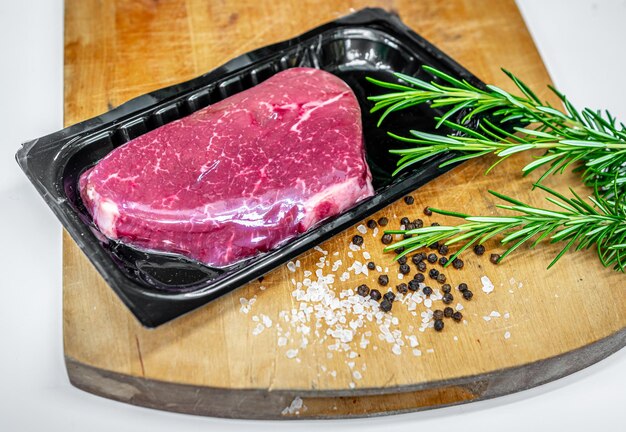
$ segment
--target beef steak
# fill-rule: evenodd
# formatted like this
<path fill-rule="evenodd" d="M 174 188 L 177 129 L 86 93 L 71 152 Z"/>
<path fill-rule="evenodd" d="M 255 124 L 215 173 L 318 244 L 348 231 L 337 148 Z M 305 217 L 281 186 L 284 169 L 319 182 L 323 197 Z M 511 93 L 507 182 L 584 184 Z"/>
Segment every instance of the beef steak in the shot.
<path fill-rule="evenodd" d="M 317 69 L 293 68 L 279 73 L 258 85 L 138 137 L 113 151 L 80 177 L 79 186 L 81 197 L 99 229 L 108 237 L 144 249 L 179 253 L 213 266 L 226 266 L 262 251 L 267 251 L 302 233 L 321 220 L 340 213 L 372 194 L 371 175 L 365 160 L 359 104 L 352 91 L 343 81 L 331 74 Z"/>

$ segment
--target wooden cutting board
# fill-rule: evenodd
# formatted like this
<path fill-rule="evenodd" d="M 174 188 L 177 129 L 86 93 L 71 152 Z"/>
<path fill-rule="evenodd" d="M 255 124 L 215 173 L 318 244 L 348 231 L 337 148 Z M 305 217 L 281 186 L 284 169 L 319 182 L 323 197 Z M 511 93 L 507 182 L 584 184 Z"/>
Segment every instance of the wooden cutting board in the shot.
<path fill-rule="evenodd" d="M 461 302 L 466 323 L 447 321 L 443 332 L 419 331 L 424 304 L 418 304 L 414 316 L 405 304 L 394 305 L 392 329 L 402 344 L 379 339 L 380 328 L 372 322 L 357 330 L 346 351 L 331 350 L 323 326 L 303 344 L 302 328 L 283 321 L 281 312 L 299 308 L 291 278 L 302 281 L 306 270 L 314 272 L 322 254 L 314 250 L 302 255 L 295 273 L 284 267 L 188 315 L 151 331 L 142 327 L 107 286 L 69 236 L 64 235 L 64 345 L 69 378 L 76 387 L 113 399 L 160 409 L 205 415 L 248 418 L 298 418 L 363 416 L 424 409 L 494 397 L 535 386 L 579 370 L 622 348 L 626 342 L 626 277 L 601 266 L 592 251 L 567 254 L 551 271 L 545 268 L 558 247 L 545 245 L 533 250 L 523 248 L 498 267 L 470 252 L 464 270 L 445 270 L 451 283 L 467 282 L 476 294 L 471 302 Z M 512 89 L 498 68 L 511 70 L 550 99 L 544 86 L 550 80 L 514 2 L 497 0 L 471 1 L 280 1 L 129 1 L 67 0 L 65 18 L 65 123 L 69 125 L 99 114 L 135 96 L 197 76 L 248 50 L 289 38 L 362 7 L 375 5 L 396 11 L 404 22 L 486 81 Z M 522 178 L 519 169 L 531 159 L 525 154 L 502 165 L 486 178 L 483 174 L 491 159 L 469 162 L 413 193 L 417 202 L 411 207 L 400 201 L 378 213 L 397 225 L 401 216 L 419 217 L 425 205 L 479 214 L 498 214 L 488 187 L 539 205 L 543 194 L 529 191 L 534 178 Z M 348 242 L 357 231 L 356 226 L 322 245 L 330 261 L 342 260 L 338 275 L 363 253 L 349 255 Z M 370 230 L 364 237 L 371 259 L 389 271 L 392 287 L 398 282 L 397 269 Z M 374 288 L 378 271 L 334 283 L 336 294 L 365 282 Z M 562 191 L 577 178 L 570 174 L 550 178 L 547 184 Z M 484 275 L 496 288 L 488 295 L 481 288 Z M 242 299 L 257 299 L 246 314 L 241 311 Z M 371 331 L 370 344 L 363 349 L 359 340 Z M 410 347 L 413 334 L 420 345 Z"/>

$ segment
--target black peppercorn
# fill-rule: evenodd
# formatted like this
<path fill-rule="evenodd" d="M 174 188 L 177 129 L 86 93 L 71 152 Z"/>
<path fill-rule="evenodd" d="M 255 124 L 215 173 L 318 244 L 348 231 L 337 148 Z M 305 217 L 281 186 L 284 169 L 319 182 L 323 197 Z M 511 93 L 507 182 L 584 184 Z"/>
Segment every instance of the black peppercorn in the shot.
<path fill-rule="evenodd" d="M 424 210 L 424 214 L 428 216 L 431 216 L 432 214 L 432 212 L 429 207 L 425 207 Z"/>
<path fill-rule="evenodd" d="M 436 254 L 432 253 L 430 254 L 429 254 L 427 258 L 428 262 L 432 264 L 436 262 L 438 258 Z"/>
<path fill-rule="evenodd" d="M 454 298 L 451 293 L 447 293 L 443 295 L 442 300 L 444 304 L 450 304 L 454 299 Z"/>
<path fill-rule="evenodd" d="M 439 332 L 443 330 L 444 326 L 444 322 L 442 320 L 436 319 L 434 322 L 434 329 Z"/>
<path fill-rule="evenodd" d="M 373 229 L 377 227 L 377 224 L 375 220 L 369 220 L 367 223 L 367 227 L 371 229 Z"/>
<path fill-rule="evenodd" d="M 395 253 L 398 254 L 402 253 L 405 249 L 404 247 L 399 247 L 394 250 Z"/>
<path fill-rule="evenodd" d="M 448 259 L 444 256 L 443 256 L 439 258 L 439 263 L 441 266 L 445 266 L 448 261 Z"/>
<path fill-rule="evenodd" d="M 463 319 L 463 316 L 461 312 L 457 311 L 458 312 L 454 312 L 452 316 L 453 320 L 459 322 Z"/>
<path fill-rule="evenodd" d="M 404 200 L 407 205 L 412 205 L 414 202 L 414 197 L 412 196 L 406 196 L 405 195 Z"/>
<path fill-rule="evenodd" d="M 400 293 L 405 294 L 408 292 L 408 287 L 406 283 L 401 283 L 396 286 L 396 290 Z"/>
<path fill-rule="evenodd" d="M 437 222 L 433 222 L 431 225 L 431 226 L 436 227 L 436 226 L 440 226 L 441 225 Z"/>
<path fill-rule="evenodd" d="M 441 273 L 437 276 L 437 282 L 441 283 L 442 284 L 446 282 L 446 278 L 445 274 Z"/>
<path fill-rule="evenodd" d="M 409 221 L 408 217 L 403 217 L 402 219 L 401 217 L 400 223 L 401 225 L 405 225 L 405 226 L 410 223 L 410 219 Z"/>
<path fill-rule="evenodd" d="M 483 255 L 485 251 L 485 247 L 484 246 L 479 244 L 474 246 L 474 251 L 476 255 Z"/>
<path fill-rule="evenodd" d="M 426 271 L 426 269 L 427 267 L 425 262 L 423 261 L 422 261 L 417 264 L 417 266 L 418 270 L 422 272 Z"/>
<path fill-rule="evenodd" d="M 455 269 L 459 269 L 463 268 L 464 264 L 464 262 L 460 259 L 459 258 L 455 258 L 452 262 L 452 264 Z"/>
<path fill-rule="evenodd" d="M 413 279 L 414 280 L 409 281 L 408 285 L 408 289 L 409 289 L 412 291 L 417 291 L 419 288 L 419 283 L 417 280 Z"/>
<path fill-rule="evenodd" d="M 380 309 L 385 312 L 389 312 L 392 308 L 392 302 L 386 299 L 384 299 L 380 304 Z"/>
<path fill-rule="evenodd" d="M 408 234 L 406 233 L 404 234 L 403 235 L 403 239 L 407 239 L 412 237 L 412 234 Z"/>
<path fill-rule="evenodd" d="M 383 296 L 383 298 L 387 300 L 392 302 L 394 301 L 396 297 L 394 293 L 391 291 L 387 291 Z"/>
<path fill-rule="evenodd" d="M 410 273 L 411 270 L 408 264 L 402 264 L 399 268 L 400 273 L 405 275 L 409 273 Z"/>
<path fill-rule="evenodd" d="M 416 265 L 420 263 L 423 259 L 423 255 L 421 253 L 417 253 L 419 254 L 414 255 L 411 259 L 413 263 L 414 264 Z"/>
<path fill-rule="evenodd" d="M 263 282 L 264 278 L 264 276 L 260 276 L 258 279 L 258 282 L 261 283 Z"/>
<path fill-rule="evenodd" d="M 363 237 L 359 235 L 355 235 L 354 237 L 353 235 L 352 242 L 353 244 L 359 246 L 363 244 Z"/>
<path fill-rule="evenodd" d="M 370 292 L 370 290 L 368 286 L 364 284 L 358 286 L 357 291 L 358 294 L 364 297 L 366 297 Z"/>
<path fill-rule="evenodd" d="M 445 307 L 443 312 L 445 317 L 448 318 L 452 317 L 454 312 L 454 311 L 451 307 L 447 306 L 449 307 Z"/>
<path fill-rule="evenodd" d="M 375 289 L 372 289 L 370 292 L 370 298 L 376 301 L 380 300 L 382 296 L 382 295 L 379 290 Z"/>
<path fill-rule="evenodd" d="M 423 274 L 421 273 L 416 273 L 414 276 L 414 280 L 415 280 L 419 283 L 420 283 L 424 282 L 425 278 Z"/>
<path fill-rule="evenodd" d="M 468 285 L 465 283 L 460 283 L 458 286 L 458 290 L 462 292 L 467 290 L 468 289 Z"/>
<path fill-rule="evenodd" d="M 451 285 L 446 283 L 447 284 L 442 285 L 442 290 L 444 293 L 448 293 L 451 292 Z"/>
<path fill-rule="evenodd" d="M 389 282 L 389 279 L 387 275 L 380 275 L 378 278 L 378 284 L 382 286 L 386 286 Z"/>
<path fill-rule="evenodd" d="M 499 258 L 500 260 L 500 255 L 498 254 L 491 254 L 490 257 L 490 262 L 494 264 L 498 264 Z"/>
<path fill-rule="evenodd" d="M 399 265 L 402 265 L 407 263 L 407 259 L 406 255 L 401 257 L 397 259 L 397 261 Z"/>
<path fill-rule="evenodd" d="M 470 290 L 468 289 L 462 292 L 464 299 L 469 300 L 471 300 L 473 296 L 473 292 Z"/>
<path fill-rule="evenodd" d="M 428 297 L 433 293 L 433 291 L 431 287 L 427 286 L 426 285 L 423 289 L 423 293 Z"/>
<path fill-rule="evenodd" d="M 436 242 L 430 245 L 429 246 L 430 249 L 437 249 L 439 248 L 439 244 L 440 243 Z"/>
<path fill-rule="evenodd" d="M 444 315 L 444 312 L 441 310 L 435 310 L 433 313 L 433 318 L 437 320 L 439 320 L 443 319 Z"/>
<path fill-rule="evenodd" d="M 378 223 L 380 226 L 384 226 L 388 225 L 388 218 L 384 217 L 380 217 L 382 218 L 379 218 Z"/>
<path fill-rule="evenodd" d="M 430 269 L 428 275 L 429 273 L 429 277 L 436 280 L 439 275 L 439 271 L 436 269 Z"/>
<path fill-rule="evenodd" d="M 441 255 L 447 255 L 449 251 L 449 247 L 448 246 L 444 244 L 445 245 L 440 245 L 439 250 L 438 250 Z"/>
<path fill-rule="evenodd" d="M 370 261 L 370 262 L 367 263 L 367 268 L 370 270 L 374 270 L 376 267 L 375 263 Z"/>
<path fill-rule="evenodd" d="M 417 228 L 422 228 L 424 225 L 423 220 L 419 219 L 416 219 L 413 221 L 413 225 Z"/>
<path fill-rule="evenodd" d="M 382 243 L 386 245 L 391 244 L 393 240 L 393 238 L 391 234 L 384 234 L 381 239 Z"/>

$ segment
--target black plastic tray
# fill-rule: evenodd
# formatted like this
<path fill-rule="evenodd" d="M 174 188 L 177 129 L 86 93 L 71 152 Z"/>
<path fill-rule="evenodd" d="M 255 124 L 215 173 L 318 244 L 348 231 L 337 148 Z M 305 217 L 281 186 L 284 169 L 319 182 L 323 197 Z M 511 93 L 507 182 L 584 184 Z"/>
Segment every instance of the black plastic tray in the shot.
<path fill-rule="evenodd" d="M 18 163 L 66 229 L 106 281 L 144 326 L 155 327 L 194 309 L 266 273 L 361 220 L 451 168 L 439 169 L 438 165 L 453 155 L 445 155 L 429 160 L 392 179 L 390 175 L 397 159 L 387 151 L 403 144 L 386 136 L 387 129 L 405 134 L 410 129 L 433 130 L 436 112 L 428 108 L 405 110 L 389 117 L 382 128 L 376 128 L 377 115 L 368 114 L 372 105 L 365 97 L 382 91 L 365 81 L 366 75 L 391 81 L 393 71 L 424 77 L 421 65 L 430 65 L 482 87 L 479 80 L 427 41 L 413 32 L 394 15 L 379 9 L 366 9 L 321 26 L 293 39 L 258 49 L 235 59 L 200 77 L 138 97 L 104 114 L 24 144 L 17 154 Z M 261 82 L 278 71 L 295 66 L 317 67 L 336 74 L 352 87 L 361 105 L 367 160 L 374 177 L 375 196 L 312 229 L 279 248 L 223 269 L 211 268 L 173 254 L 147 253 L 104 238 L 96 229 L 76 190 L 79 175 L 115 148 L 140 135 Z"/>

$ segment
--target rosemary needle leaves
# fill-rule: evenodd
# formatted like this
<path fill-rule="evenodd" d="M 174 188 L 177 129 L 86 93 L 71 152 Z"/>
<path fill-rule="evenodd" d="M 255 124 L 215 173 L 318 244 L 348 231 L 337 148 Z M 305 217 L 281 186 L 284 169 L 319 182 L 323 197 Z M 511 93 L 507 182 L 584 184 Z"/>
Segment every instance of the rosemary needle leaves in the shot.
<path fill-rule="evenodd" d="M 417 78 L 397 73 L 393 75 L 409 85 L 403 85 L 366 78 L 371 82 L 392 92 L 367 98 L 376 103 L 370 112 L 383 111 L 379 121 L 379 126 L 388 115 L 396 111 L 429 102 L 431 108 L 450 108 L 438 120 L 437 127 L 444 125 L 454 132 L 445 136 L 410 130 L 410 138 L 389 133 L 394 139 L 417 145 L 413 148 L 390 151 L 401 157 L 394 175 L 407 167 L 438 154 L 459 151 L 461 155 L 444 162 L 443 166 L 493 153 L 500 158 L 488 170 L 514 154 L 533 149 L 546 151 L 543 155 L 523 168 L 523 173 L 527 174 L 541 167 L 546 168 L 538 183 L 550 174 L 562 172 L 576 163 L 586 185 L 599 187 L 601 194 L 610 199 L 615 190 L 621 195 L 626 194 L 626 127 L 607 112 L 603 113 L 586 108 L 580 111 L 575 108 L 565 95 L 550 87 L 564 105 L 564 112 L 556 109 L 546 102 L 542 102 L 530 88 L 510 72 L 502 70 L 516 85 L 523 95 L 517 96 L 492 85 L 487 85 L 485 89 L 480 89 L 464 80 L 459 80 L 434 68 L 423 66 L 424 70 L 437 78 L 443 83 L 423 81 Z M 467 123 L 475 117 L 480 119 L 477 130 L 469 127 Z M 460 116 L 458 122 L 450 120 Z"/>
<path fill-rule="evenodd" d="M 459 250 L 451 256 L 445 266 L 450 265 L 461 253 L 475 244 L 479 245 L 497 235 L 504 235 L 500 243 L 509 247 L 501 255 L 498 262 L 505 258 L 522 244 L 532 241 L 531 248 L 547 238 L 551 243 L 565 242 L 565 246 L 551 262 L 548 268 L 553 265 L 570 249 L 580 250 L 594 246 L 600 260 L 605 267 L 612 266 L 616 270 L 626 272 L 626 203 L 622 200 L 610 200 L 603 197 L 596 191 L 595 196 L 589 198 L 593 206 L 581 198 L 572 189 L 573 198 L 568 198 L 557 192 L 539 184 L 534 185 L 551 195 L 546 197 L 549 202 L 559 207 L 558 211 L 528 205 L 505 195 L 489 191 L 493 195 L 509 203 L 496 205 L 502 209 L 517 212 L 521 214 L 505 217 L 494 217 L 474 216 L 431 208 L 434 213 L 463 218 L 466 222 L 456 226 L 430 226 L 406 231 L 385 231 L 390 234 L 409 234 L 413 236 L 386 247 L 385 252 L 401 247 L 405 249 L 397 258 L 436 242 L 447 245 L 460 244 Z"/>

